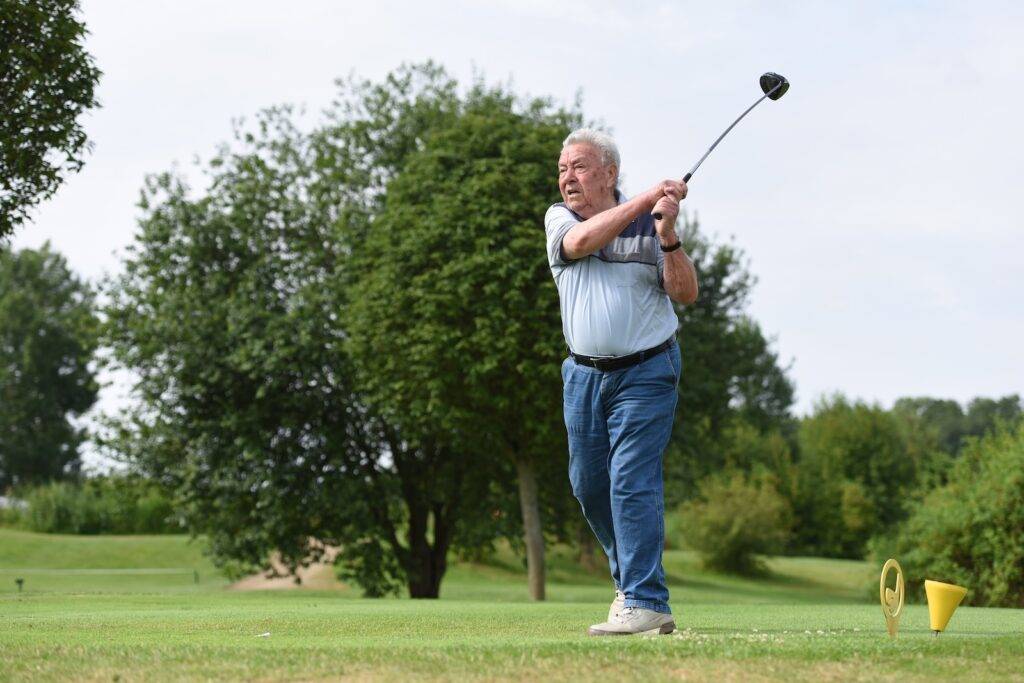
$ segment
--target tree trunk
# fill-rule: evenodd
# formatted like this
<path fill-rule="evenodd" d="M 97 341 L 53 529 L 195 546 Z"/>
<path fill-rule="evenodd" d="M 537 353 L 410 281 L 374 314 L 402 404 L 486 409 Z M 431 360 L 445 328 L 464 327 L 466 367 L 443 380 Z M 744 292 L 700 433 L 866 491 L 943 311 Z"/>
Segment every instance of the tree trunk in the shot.
<path fill-rule="evenodd" d="M 418 505 L 409 505 L 408 548 L 407 584 L 411 598 L 435 599 L 439 597 L 439 589 L 447 567 L 446 558 L 449 545 L 449 535 L 448 522 L 440 505 L 434 505 L 433 515 L 429 514 L 425 506 Z M 427 529 L 430 516 L 433 522 L 433 545 L 427 540 Z"/>
<path fill-rule="evenodd" d="M 441 583 L 447 568 L 447 553 L 451 543 L 452 529 L 458 510 L 455 502 L 442 503 L 431 499 L 429 492 L 436 492 L 433 484 L 446 461 L 450 461 L 450 455 L 431 446 L 423 448 L 433 457 L 427 459 L 427 466 L 412 452 L 406 450 L 397 437 L 389 433 L 388 442 L 395 457 L 395 465 L 399 475 L 402 494 L 408 514 L 405 549 L 401 548 L 393 531 L 392 537 L 398 558 L 406 575 L 407 586 L 411 598 L 438 599 Z M 463 472 L 458 470 L 446 479 L 451 491 L 461 491 Z"/>
<path fill-rule="evenodd" d="M 541 524 L 536 476 L 532 463 L 525 459 L 516 459 L 517 473 L 527 555 L 528 582 L 531 599 L 541 601 L 545 599 L 545 574 L 544 543 Z"/>

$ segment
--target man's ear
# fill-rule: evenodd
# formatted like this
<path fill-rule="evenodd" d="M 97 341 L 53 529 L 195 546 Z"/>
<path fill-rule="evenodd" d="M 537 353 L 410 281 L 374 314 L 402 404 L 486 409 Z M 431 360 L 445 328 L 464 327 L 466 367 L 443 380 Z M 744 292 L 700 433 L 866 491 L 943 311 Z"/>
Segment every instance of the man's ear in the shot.
<path fill-rule="evenodd" d="M 608 169 L 609 177 L 608 175 L 609 189 L 614 193 L 616 185 L 616 181 L 618 177 L 618 167 L 614 164 L 608 164 Z"/>

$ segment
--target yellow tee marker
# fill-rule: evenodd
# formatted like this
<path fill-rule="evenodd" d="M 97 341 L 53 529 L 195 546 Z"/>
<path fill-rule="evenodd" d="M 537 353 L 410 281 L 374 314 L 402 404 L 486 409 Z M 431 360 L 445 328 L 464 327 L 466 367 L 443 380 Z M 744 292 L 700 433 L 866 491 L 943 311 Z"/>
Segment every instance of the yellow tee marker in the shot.
<path fill-rule="evenodd" d="M 883 565 L 880 581 L 880 599 L 883 613 L 885 617 L 888 633 L 892 639 L 896 639 L 899 620 L 905 600 L 905 588 L 903 572 L 898 562 L 894 559 L 890 559 Z M 886 577 L 892 569 L 896 574 L 895 590 L 886 586 Z"/>
<path fill-rule="evenodd" d="M 925 587 L 929 610 L 930 622 L 930 627 L 936 635 L 945 629 L 954 612 L 966 594 L 968 589 L 961 586 L 929 580 L 925 580 Z"/>

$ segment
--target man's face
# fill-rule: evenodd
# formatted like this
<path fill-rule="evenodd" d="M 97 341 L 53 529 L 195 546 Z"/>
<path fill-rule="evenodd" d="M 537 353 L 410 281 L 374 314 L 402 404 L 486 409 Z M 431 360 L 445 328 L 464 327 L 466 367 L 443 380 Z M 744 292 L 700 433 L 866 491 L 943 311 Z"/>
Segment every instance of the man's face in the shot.
<path fill-rule="evenodd" d="M 606 165 L 602 164 L 600 152 L 593 145 L 583 143 L 569 145 L 563 149 L 558 162 L 559 178 L 559 187 L 562 198 L 568 207 L 586 219 L 607 208 L 610 201 L 613 202 L 615 182 L 617 170 L 614 164 Z"/>

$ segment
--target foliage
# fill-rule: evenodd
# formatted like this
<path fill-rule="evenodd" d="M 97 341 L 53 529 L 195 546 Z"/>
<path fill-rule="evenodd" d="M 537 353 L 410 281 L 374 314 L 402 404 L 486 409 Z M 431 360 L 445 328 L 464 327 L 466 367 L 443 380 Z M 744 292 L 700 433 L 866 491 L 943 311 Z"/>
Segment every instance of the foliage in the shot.
<path fill-rule="evenodd" d="M 947 399 L 936 399 L 927 397 L 905 398 L 898 399 L 894 405 L 894 412 L 917 419 L 937 442 L 937 446 L 948 455 L 954 456 L 958 453 L 965 438 L 982 436 L 992 431 L 1000 421 L 1012 424 L 1021 420 L 1023 415 L 1020 397 L 1014 394 L 995 399 L 976 397 L 968 403 L 965 410 L 955 401 Z"/>
<path fill-rule="evenodd" d="M 80 482 L 51 482 L 21 491 L 20 495 L 29 507 L 23 512 L 24 526 L 33 531 L 48 533 L 81 534 L 148 534 L 180 532 L 181 528 L 174 518 L 170 500 L 154 483 L 141 478 L 121 475 L 112 475 L 85 479 Z"/>
<path fill-rule="evenodd" d="M 729 422 L 724 429 L 720 443 L 721 452 L 726 467 L 757 474 L 768 474 L 786 480 L 794 476 L 794 460 L 793 449 L 788 439 L 777 429 L 766 431 L 740 417 Z"/>
<path fill-rule="evenodd" d="M 882 408 L 848 400 L 839 395 L 819 402 L 811 415 L 801 421 L 799 431 L 800 456 L 797 465 L 799 477 L 793 501 L 796 514 L 800 520 L 794 545 L 799 552 L 844 557 L 862 557 L 869 538 L 906 518 L 908 498 L 916 487 L 920 463 L 908 456 L 916 450 L 906 440 L 906 433 L 896 416 Z"/>
<path fill-rule="evenodd" d="M 53 194 L 68 174 L 78 171 L 83 164 L 82 156 L 88 145 L 86 134 L 78 120 L 83 113 L 97 106 L 94 92 L 100 73 L 82 44 L 87 30 L 78 17 L 78 0 L 9 0 L 0 4 L 0 111 L 4 112 L 0 120 L 0 230 L 1 240 L 26 220 L 32 207 Z"/>
<path fill-rule="evenodd" d="M 88 410 L 96 401 L 98 386 L 90 363 L 97 345 L 97 320 L 94 311 L 94 296 L 90 287 L 71 272 L 65 259 L 46 244 L 39 250 L 26 249 L 16 252 L 0 248 L 0 492 L 10 486 L 37 483 L 74 475 L 79 467 L 78 447 L 84 438 L 84 430 L 74 424 L 73 419 Z"/>
<path fill-rule="evenodd" d="M 674 432 L 666 454 L 666 497 L 670 504 L 693 497 L 698 480 L 726 466 L 730 426 L 739 420 L 763 433 L 785 434 L 790 428 L 794 389 L 769 340 L 745 310 L 755 279 L 749 271 L 741 250 L 732 243 L 716 244 L 701 232 L 697 221 L 687 219 L 682 229 L 685 247 L 695 264 L 700 292 L 696 302 L 689 306 L 675 305 L 680 319 L 679 337 L 683 370 Z"/>
<path fill-rule="evenodd" d="M 700 484 L 698 497 L 684 504 L 681 509 L 682 521 L 680 526 L 686 530 L 686 542 L 701 553 L 706 567 L 717 570 L 748 574 L 762 573 L 764 568 L 755 555 L 781 552 L 788 541 L 792 524 L 792 512 L 786 499 L 778 492 L 774 481 L 768 476 L 753 477 L 736 470 L 726 470 L 709 477 Z"/>
<path fill-rule="evenodd" d="M 23 524 L 24 516 L 24 510 L 22 506 L 23 501 L 11 499 L 4 505 L 0 505 L 0 527 L 18 527 Z"/>
<path fill-rule="evenodd" d="M 350 289 L 358 293 L 344 311 L 350 342 L 367 396 L 390 417 L 399 418 L 408 431 L 439 438 L 458 434 L 460 449 L 547 455 L 562 442 L 559 413 L 558 364 L 564 355 L 556 293 L 542 250 L 537 247 L 537 218 L 558 195 L 551 178 L 552 163 L 569 128 L 564 114 L 548 111 L 536 102 L 520 114 L 509 94 L 477 88 L 470 93 L 456 123 L 431 137 L 422 152 L 411 155 L 402 171 L 387 186 L 387 205 L 358 249 Z"/>
<path fill-rule="evenodd" d="M 898 557 L 907 575 L 908 589 L 922 596 L 924 578 L 959 584 L 968 587 L 967 602 L 974 605 L 1024 607 L 1024 424 L 1019 423 L 1014 427 L 1003 425 L 985 437 L 969 439 L 949 474 L 948 483 L 928 493 L 894 538 L 879 537 L 871 545 L 876 558 Z"/>

